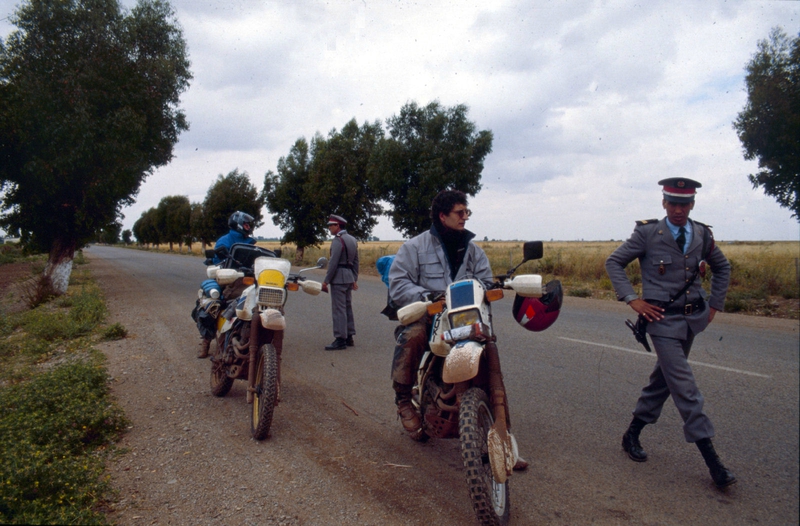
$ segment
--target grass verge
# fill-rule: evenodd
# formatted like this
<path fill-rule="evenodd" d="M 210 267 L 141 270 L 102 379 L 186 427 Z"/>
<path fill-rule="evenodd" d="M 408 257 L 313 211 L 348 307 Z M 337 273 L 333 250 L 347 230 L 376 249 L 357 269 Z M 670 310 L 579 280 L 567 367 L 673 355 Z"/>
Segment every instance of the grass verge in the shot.
<path fill-rule="evenodd" d="M 731 263 L 731 279 L 724 311 L 761 316 L 800 319 L 800 242 L 729 242 L 717 241 L 718 245 Z M 545 242 L 543 259 L 520 266 L 518 273 L 542 273 L 544 280 L 558 279 L 563 283 L 565 295 L 610 300 L 617 300 L 604 267 L 605 260 L 623 242 L 619 241 L 551 242 Z M 518 263 L 522 256 L 522 243 L 509 241 L 476 242 L 487 253 L 494 275 L 501 274 Z M 380 256 L 397 253 L 402 241 L 359 242 L 360 271 L 364 274 L 378 275 L 374 263 Z M 319 256 L 329 256 L 329 241 L 318 247 L 306 247 L 301 263 L 295 262 L 297 251 L 293 245 L 281 245 L 277 242 L 258 242 L 259 245 L 271 249 L 281 248 L 283 257 L 303 266 L 311 266 Z M 636 291 L 641 293 L 641 275 L 638 261 L 634 261 L 625 269 Z M 703 281 L 704 289 L 710 290 L 710 272 Z M 191 254 L 200 255 L 200 244 L 194 243 Z M 158 249 L 167 252 L 165 244 Z"/>
<path fill-rule="evenodd" d="M 67 294 L 40 304 L 34 308 L 0 312 L 0 524 L 106 524 L 102 506 L 113 494 L 104 469 L 105 462 L 114 449 L 114 444 L 127 425 L 123 412 L 110 397 L 103 354 L 92 347 L 92 343 L 101 339 L 124 337 L 124 328 L 120 326 L 104 327 L 106 309 L 101 291 L 92 280 L 87 269 L 75 266 Z M 14 304 L 16 291 L 4 292 L 4 305 Z M 18 262 L 20 258 L 12 259 L 6 254 L 5 263 Z M 15 303 L 25 303 L 20 296 Z"/>

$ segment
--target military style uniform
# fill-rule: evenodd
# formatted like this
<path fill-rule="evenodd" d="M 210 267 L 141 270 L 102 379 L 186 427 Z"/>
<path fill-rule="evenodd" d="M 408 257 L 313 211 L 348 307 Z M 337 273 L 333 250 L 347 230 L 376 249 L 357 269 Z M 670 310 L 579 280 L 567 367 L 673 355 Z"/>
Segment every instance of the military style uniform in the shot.
<path fill-rule="evenodd" d="M 639 443 L 638 436 L 644 425 L 657 422 L 666 399 L 671 396 L 684 422 L 684 435 L 687 442 L 696 443 L 704 457 L 718 486 L 722 487 L 735 482 L 735 477 L 723 467 L 709 441 L 715 434 L 714 426 L 703 410 L 704 399 L 697 386 L 688 358 L 695 336 L 707 328 L 711 308 L 722 312 L 730 277 L 730 264 L 714 242 L 710 227 L 686 217 L 683 227 L 671 224 L 668 219 L 638 221 L 631 237 L 610 255 L 605 265 L 618 299 L 629 303 L 639 298 L 625 272 L 626 266 L 637 258 L 640 262 L 642 282 L 642 299 L 650 304 L 663 308 L 663 319 L 650 321 L 646 326 L 658 358 L 647 385 L 643 389 L 633 412 L 633 421 L 623 440 L 623 447 L 633 461 L 645 461 L 647 456 Z M 700 183 L 684 178 L 672 178 L 658 182 L 664 185 L 664 205 L 683 206 L 691 210 L 694 200 L 694 189 L 700 187 Z M 710 298 L 701 285 L 707 266 L 712 272 Z M 678 246 L 685 238 L 684 247 Z"/>
<path fill-rule="evenodd" d="M 335 234 L 331 243 L 329 264 L 324 282 L 329 284 L 332 307 L 333 330 L 335 341 L 330 347 L 342 348 L 349 341 L 351 345 L 356 332 L 352 304 L 352 296 L 353 284 L 357 282 L 359 271 L 359 263 L 357 243 L 354 237 L 342 229 Z M 331 216 L 332 220 L 343 226 L 347 222 L 339 216 Z"/>
<path fill-rule="evenodd" d="M 647 327 L 659 359 L 633 413 L 646 423 L 654 423 L 660 415 L 664 403 L 671 394 L 684 421 L 684 434 L 687 442 L 695 442 L 700 439 L 714 436 L 713 425 L 703 411 L 704 398 L 697 388 L 691 368 L 688 363 L 688 357 L 694 337 L 708 326 L 709 306 L 722 311 L 730 274 L 730 265 L 718 247 L 714 246 L 706 258 L 707 263 L 713 273 L 711 295 L 707 302 L 697 272 L 703 258 L 702 252 L 704 241 L 710 233 L 707 226 L 690 220 L 692 235 L 684 255 L 669 230 L 666 219 L 638 222 L 632 236 L 607 259 L 606 268 L 618 298 L 622 300 L 636 294 L 625 272 L 625 267 L 635 259 L 639 259 L 641 268 L 643 299 L 666 309 L 664 320 L 649 323 Z M 695 275 L 692 284 L 681 296 L 670 302 Z"/>

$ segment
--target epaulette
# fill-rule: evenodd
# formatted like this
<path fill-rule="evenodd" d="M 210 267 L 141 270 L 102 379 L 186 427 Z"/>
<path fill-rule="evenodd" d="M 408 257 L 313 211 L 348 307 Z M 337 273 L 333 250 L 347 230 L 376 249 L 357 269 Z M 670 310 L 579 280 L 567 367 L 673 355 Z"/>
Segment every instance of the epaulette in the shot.
<path fill-rule="evenodd" d="M 636 222 L 637 226 L 641 226 L 649 224 L 656 223 L 660 220 L 656 219 L 648 219 L 646 220 L 637 220 Z"/>
<path fill-rule="evenodd" d="M 693 222 L 702 226 L 706 228 L 710 229 L 713 227 L 710 225 L 708 225 L 704 223 L 694 220 L 692 220 Z"/>

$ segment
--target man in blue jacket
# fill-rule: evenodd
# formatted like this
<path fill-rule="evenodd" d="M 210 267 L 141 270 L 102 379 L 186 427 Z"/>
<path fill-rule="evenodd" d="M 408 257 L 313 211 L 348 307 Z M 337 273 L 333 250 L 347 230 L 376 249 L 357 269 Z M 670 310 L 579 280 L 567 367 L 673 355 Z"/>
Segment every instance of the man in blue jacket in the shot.
<path fill-rule="evenodd" d="M 248 214 L 240 211 L 236 211 L 228 219 L 229 232 L 218 239 L 214 249 L 215 253 L 211 263 L 218 265 L 224 260 L 232 246 L 237 243 L 255 244 L 256 240 L 252 237 L 252 233 L 254 218 Z M 201 336 L 201 340 L 197 355 L 199 359 L 208 358 L 211 340 Z"/>
<path fill-rule="evenodd" d="M 229 232 L 218 239 L 215 245 L 215 255 L 213 259 L 213 264 L 218 264 L 226 257 L 228 252 L 233 245 L 237 243 L 255 244 L 256 240 L 252 237 L 252 233 L 254 218 L 248 214 L 240 211 L 235 211 L 228 220 Z"/>

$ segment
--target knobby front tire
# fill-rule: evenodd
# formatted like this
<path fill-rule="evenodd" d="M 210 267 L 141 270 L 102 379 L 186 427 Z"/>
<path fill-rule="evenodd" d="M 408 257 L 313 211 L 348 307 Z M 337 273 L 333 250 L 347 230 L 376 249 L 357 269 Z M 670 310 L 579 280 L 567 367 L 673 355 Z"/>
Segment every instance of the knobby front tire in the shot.
<path fill-rule="evenodd" d="M 493 479 L 488 450 L 488 434 L 494 422 L 490 408 L 487 394 L 479 388 L 471 388 L 463 395 L 459 411 L 459 432 L 462 456 L 466 472 L 466 479 L 473 508 L 481 524 L 487 526 L 506 526 L 509 521 L 510 507 L 508 483 L 499 484 Z"/>
<path fill-rule="evenodd" d="M 251 434 L 257 440 L 264 440 L 269 434 L 278 392 L 278 363 L 276 350 L 272 344 L 263 344 L 260 349 L 256 372 L 255 390 L 251 418 Z"/>

